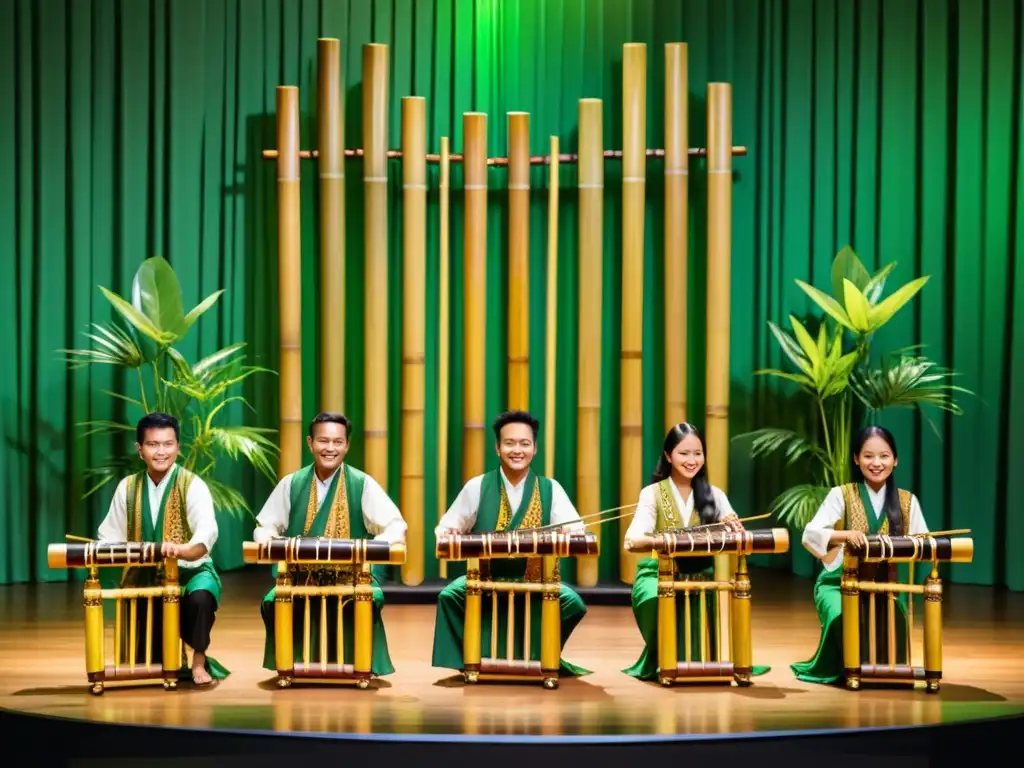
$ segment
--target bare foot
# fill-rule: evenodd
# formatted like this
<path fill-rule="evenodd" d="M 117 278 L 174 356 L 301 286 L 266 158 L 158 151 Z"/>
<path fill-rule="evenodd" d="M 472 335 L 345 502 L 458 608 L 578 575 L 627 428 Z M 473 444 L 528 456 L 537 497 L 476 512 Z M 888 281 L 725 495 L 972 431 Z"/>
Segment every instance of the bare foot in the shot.
<path fill-rule="evenodd" d="M 205 668 L 206 657 L 204 653 L 198 652 L 194 652 L 192 662 L 191 670 L 194 683 L 199 686 L 207 685 L 212 682 L 212 678 Z"/>

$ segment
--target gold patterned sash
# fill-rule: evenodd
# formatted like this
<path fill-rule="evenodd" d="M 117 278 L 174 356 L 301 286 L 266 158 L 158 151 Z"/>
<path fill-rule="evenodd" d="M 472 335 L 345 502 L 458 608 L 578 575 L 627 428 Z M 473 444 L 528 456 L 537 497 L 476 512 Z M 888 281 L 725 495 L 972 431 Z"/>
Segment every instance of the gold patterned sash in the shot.
<path fill-rule="evenodd" d="M 835 530 L 844 530 L 859 531 L 866 534 L 869 532 L 869 524 L 866 510 L 861 497 L 859 483 L 850 483 L 841 487 L 845 506 L 845 517 L 835 525 Z M 901 513 L 903 535 L 909 534 L 910 507 L 912 495 L 909 491 L 898 490 Z M 879 530 L 879 535 L 889 535 L 889 522 L 886 516 L 882 521 Z"/>
<path fill-rule="evenodd" d="M 167 491 L 168 496 L 164 511 L 163 540 L 179 545 L 184 545 L 191 541 L 192 533 L 188 525 L 186 517 L 182 513 L 182 502 L 183 496 L 187 497 L 189 478 L 185 469 L 177 468 Z M 142 516 L 144 512 L 143 498 L 142 493 L 147 492 L 146 473 L 141 473 L 130 478 L 127 492 L 134 497 L 134 510 L 130 533 L 132 541 L 142 541 Z"/>
<path fill-rule="evenodd" d="M 542 508 L 540 496 L 540 481 L 535 478 L 527 510 L 520 524 L 520 528 L 526 529 L 539 527 L 542 523 Z M 503 482 L 500 482 L 500 506 L 498 520 L 496 526 L 496 532 L 506 531 L 514 514 Z M 537 582 L 541 581 L 542 569 L 542 558 L 528 558 L 524 581 Z M 558 570 L 556 565 L 556 579 L 559 578 Z"/>
<path fill-rule="evenodd" d="M 347 492 L 347 485 L 344 471 L 339 469 L 335 482 L 337 483 L 329 511 L 324 533 L 324 538 L 349 538 L 350 532 L 350 525 Z M 307 536 L 318 512 L 318 494 L 317 477 L 315 469 L 310 474 L 310 488 L 303 531 L 303 536 Z M 351 566 L 317 566 L 315 570 L 319 572 L 329 572 L 335 574 L 351 573 Z M 312 578 L 312 569 L 302 569 L 308 571 L 307 579 Z"/>

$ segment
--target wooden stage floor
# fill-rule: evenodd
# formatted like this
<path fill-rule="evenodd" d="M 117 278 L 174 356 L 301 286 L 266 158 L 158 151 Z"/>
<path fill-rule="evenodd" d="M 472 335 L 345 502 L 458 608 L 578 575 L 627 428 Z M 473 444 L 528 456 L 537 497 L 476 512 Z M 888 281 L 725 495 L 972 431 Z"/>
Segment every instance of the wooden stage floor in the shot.
<path fill-rule="evenodd" d="M 429 663 L 435 611 L 432 604 L 387 604 L 384 615 L 396 673 L 374 683 L 369 690 L 315 684 L 278 691 L 271 673 L 262 669 L 263 630 L 257 605 L 270 583 L 265 571 L 224 574 L 225 602 L 218 614 L 211 652 L 234 673 L 217 687 L 201 690 L 184 685 L 176 692 L 165 692 L 160 685 L 130 688 L 109 687 L 102 697 L 92 697 L 86 684 L 80 586 L 63 584 L 0 587 L 0 707 L 32 713 L 102 722 L 253 731 L 293 731 L 343 733 L 562 735 L 716 734 L 937 724 L 1024 713 L 1024 596 L 981 587 L 948 586 L 945 613 L 943 688 L 937 696 L 919 689 L 867 689 L 857 692 L 798 682 L 788 666 L 813 654 L 819 633 L 808 581 L 773 572 L 754 571 L 754 662 L 773 667 L 750 688 L 680 687 L 669 689 L 632 679 L 619 671 L 636 659 L 642 643 L 628 606 L 594 605 L 567 645 L 565 657 L 595 672 L 581 679 L 562 681 L 560 689 L 546 692 L 538 685 L 481 684 L 469 687 Z M 920 623 L 915 631 L 915 660 L 921 659 Z"/>

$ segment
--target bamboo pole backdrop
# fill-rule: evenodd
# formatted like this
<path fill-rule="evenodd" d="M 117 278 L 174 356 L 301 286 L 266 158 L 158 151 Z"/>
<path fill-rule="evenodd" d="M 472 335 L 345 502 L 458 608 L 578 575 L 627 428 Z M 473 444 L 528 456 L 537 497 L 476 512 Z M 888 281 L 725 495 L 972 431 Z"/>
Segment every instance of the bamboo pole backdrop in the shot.
<path fill-rule="evenodd" d="M 319 39 L 318 44 L 317 100 L 319 107 L 317 113 L 318 176 L 320 201 L 318 221 L 320 232 L 320 305 L 321 327 L 333 330 L 320 336 L 318 367 L 321 380 L 319 409 L 325 411 L 342 412 L 344 408 L 345 315 L 338 311 L 340 298 L 345 296 L 345 251 L 344 126 L 341 102 L 341 84 L 340 41 L 336 39 Z"/>
<path fill-rule="evenodd" d="M 483 473 L 485 464 L 486 434 L 485 392 L 487 239 L 487 115 L 480 113 L 467 113 L 463 116 L 464 134 L 464 204 L 465 208 L 464 261 L 464 300 L 465 312 L 463 333 L 465 341 L 463 379 L 465 384 L 463 398 L 464 423 L 463 428 L 463 482 Z"/>
<path fill-rule="evenodd" d="M 529 338 L 530 324 L 529 309 L 530 295 L 529 215 L 530 175 L 529 152 L 529 115 L 524 112 L 509 112 L 508 117 L 508 305 L 508 405 L 510 409 L 529 409 Z"/>
<path fill-rule="evenodd" d="M 448 431 L 450 360 L 449 355 L 450 314 L 449 307 L 449 266 L 450 250 L 449 227 L 449 193 L 450 187 L 449 138 L 443 135 L 440 140 L 439 209 L 439 241 L 438 360 L 438 422 L 437 481 L 438 494 L 437 507 L 438 521 L 446 513 L 448 501 L 447 479 L 448 475 Z M 442 579 L 447 578 L 447 560 L 439 563 L 439 574 Z"/>
<path fill-rule="evenodd" d="M 545 411 L 548 415 L 543 426 L 544 432 L 545 475 L 553 478 L 555 474 L 555 420 L 552 416 L 555 412 L 556 394 L 557 324 L 555 320 L 557 315 L 558 262 L 559 145 L 559 138 L 553 135 L 550 139 L 550 162 L 548 178 L 548 225 L 547 238 L 548 280 L 546 300 L 546 366 Z"/>

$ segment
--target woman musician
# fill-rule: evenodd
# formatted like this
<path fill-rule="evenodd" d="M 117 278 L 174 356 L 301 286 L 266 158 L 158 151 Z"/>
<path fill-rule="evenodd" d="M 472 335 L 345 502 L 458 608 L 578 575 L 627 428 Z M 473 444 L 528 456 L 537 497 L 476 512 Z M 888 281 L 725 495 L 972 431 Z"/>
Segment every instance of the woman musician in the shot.
<path fill-rule="evenodd" d="M 810 523 L 805 527 L 801 543 L 824 564 L 814 586 L 815 604 L 821 625 L 819 645 L 814 657 L 807 661 L 792 664 L 791 668 L 799 680 L 830 685 L 843 679 L 842 608 L 840 587 L 844 550 L 847 545 L 856 550 L 866 547 L 866 535 L 901 536 L 928 532 L 918 500 L 912 493 L 897 488 L 893 472 L 899 461 L 894 436 L 884 427 L 870 426 L 863 429 L 854 440 L 851 458 L 854 482 L 832 488 Z M 897 663 L 905 663 L 907 630 L 905 608 L 902 602 L 897 602 L 896 621 L 896 647 Z M 877 611 L 876 639 L 880 659 L 888 660 L 887 610 Z M 866 625 L 861 634 L 866 636 Z"/>
<path fill-rule="evenodd" d="M 651 553 L 654 534 L 672 530 L 686 530 L 700 525 L 705 533 L 720 527 L 739 533 L 743 528 L 725 493 L 708 482 L 704 439 L 696 427 L 686 422 L 671 427 L 665 438 L 661 455 L 650 484 L 642 489 L 631 523 L 625 535 L 624 546 L 627 551 Z M 642 680 L 658 680 L 658 559 L 647 557 L 638 562 L 632 593 L 633 612 L 645 646 L 638 660 L 622 672 Z M 715 661 L 717 642 L 716 602 L 709 593 L 707 601 L 708 646 L 711 658 L 704 660 L 700 621 L 691 622 L 691 661 Z M 676 558 L 677 580 L 707 580 L 713 578 L 714 557 Z M 693 592 L 688 596 L 691 616 L 700 616 L 700 593 Z M 685 659 L 685 633 L 677 632 L 678 658 Z M 681 599 L 677 601 L 677 611 L 682 611 L 685 604 Z M 754 674 L 763 674 L 767 667 L 756 668 Z M 684 622 L 681 616 L 676 625 L 683 628 Z"/>

